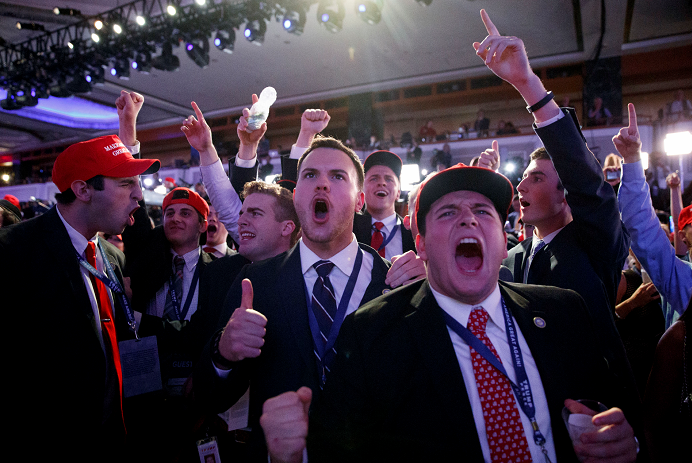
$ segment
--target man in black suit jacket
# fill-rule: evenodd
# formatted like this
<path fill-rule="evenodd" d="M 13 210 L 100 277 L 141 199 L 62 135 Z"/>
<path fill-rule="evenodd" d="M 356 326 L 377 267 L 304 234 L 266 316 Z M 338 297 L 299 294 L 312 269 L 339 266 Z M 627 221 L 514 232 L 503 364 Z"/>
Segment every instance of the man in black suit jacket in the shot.
<path fill-rule="evenodd" d="M 416 209 L 418 254 L 427 264 L 428 281 L 399 289 L 363 307 L 344 322 L 333 369 L 309 416 L 311 435 L 307 435 L 307 410 L 312 394 L 306 387 L 266 401 L 262 421 L 273 461 L 299 461 L 307 437 L 310 461 L 416 461 L 462 455 L 473 461 L 510 461 L 509 452 L 539 461 L 548 455 L 552 461 L 575 461 L 595 456 L 608 461 L 635 461 L 638 447 L 628 420 L 636 420 L 636 395 L 608 365 L 581 299 L 576 294 L 557 289 L 498 283 L 500 263 L 508 255 L 503 227 L 514 189 L 506 178 L 485 168 L 459 165 L 427 178 L 419 190 Z M 481 14 L 489 34 L 482 43 L 473 43 L 478 53 L 499 76 L 515 84 L 533 107 L 546 96 L 537 89 L 520 39 L 500 36 L 483 9 Z M 602 430 L 582 433 L 579 441 L 573 448 L 560 417 L 564 405 L 573 413 L 592 414 L 587 408 L 569 398 L 588 398 L 622 406 L 628 415 L 616 407 L 594 416 L 591 421 Z M 494 408 L 502 389 L 508 389 L 501 411 Z M 539 106 L 534 108 L 539 118 L 548 114 Z M 520 385 L 509 389 L 506 378 Z M 502 370 L 489 360 L 502 362 Z"/>
<path fill-rule="evenodd" d="M 5 415 L 11 423 L 7 440 L 35 460 L 66 459 L 73 461 L 108 461 L 120 459 L 125 432 L 122 420 L 118 354 L 111 341 L 108 325 L 114 324 L 118 342 L 132 337 L 119 293 L 104 289 L 112 309 L 112 319 L 100 322 L 99 299 L 89 272 L 80 264 L 77 255 L 89 260 L 85 253 L 90 243 L 96 243 L 96 266 L 99 273 L 103 273 L 105 260 L 113 268 L 115 286 L 124 289 L 122 274 L 124 255 L 106 240 L 97 239 L 97 232 L 119 235 L 131 220 L 142 196 L 137 175 L 158 171 L 159 160 L 135 160 L 117 136 L 106 136 L 72 145 L 57 157 L 53 170 L 53 181 L 61 192 L 56 197 L 59 205 L 37 218 L 0 230 L 0 279 L 5 290 L 5 302 L 11 302 L 11 293 L 22 298 L 4 305 L 7 325 L 27 333 L 26 343 L 7 337 L 4 343 L 10 375 L 4 389 L 12 399 L 6 404 Z"/>
<path fill-rule="evenodd" d="M 319 310 L 311 295 L 318 277 L 313 265 L 322 260 L 332 260 L 335 266 L 327 278 L 333 286 L 339 313 L 350 313 L 360 305 L 382 294 L 388 287 L 384 282 L 389 264 L 368 246 L 359 246 L 352 233 L 352 214 L 363 205 L 362 185 L 363 177 L 361 164 L 353 152 L 334 139 L 318 139 L 301 160 L 301 174 L 295 189 L 294 203 L 302 226 L 302 238 L 292 249 L 271 259 L 245 266 L 228 293 L 220 321 L 220 331 L 204 349 L 193 376 L 196 398 L 212 410 L 223 411 L 235 402 L 251 383 L 249 424 L 252 429 L 250 454 L 253 461 L 266 461 L 266 449 L 259 421 L 262 405 L 267 398 L 306 384 L 318 391 L 328 362 L 323 362 L 316 357 L 315 337 L 321 334 L 310 323 L 312 309 Z M 344 292 L 348 293 L 347 280 L 354 284 L 351 296 L 342 297 Z M 361 258 L 360 268 L 354 264 Z"/>
<path fill-rule="evenodd" d="M 493 453 L 489 435 L 497 430 L 487 418 L 493 414 L 481 405 L 481 380 L 474 369 L 473 348 L 448 318 L 471 329 L 469 314 L 476 309 L 503 314 L 516 324 L 516 345 L 521 347 L 520 362 L 526 371 L 528 383 L 522 383 L 522 390 L 530 389 L 537 427 L 547 443 L 534 442 L 533 428 L 528 418 L 518 422 L 534 462 L 546 453 L 552 461 L 576 461 L 589 455 L 634 462 L 637 446 L 628 420 L 637 421 L 637 399 L 612 370 L 605 359 L 582 299 L 574 292 L 553 288 L 498 282 L 500 262 L 507 252 L 503 225 L 512 196 L 512 188 L 507 179 L 485 168 L 456 166 L 433 176 L 420 187 L 417 214 L 419 255 L 427 262 L 428 280 L 405 286 L 367 304 L 345 320 L 337 345 L 338 353 L 322 394 L 316 398 L 309 419 L 308 451 L 310 461 L 435 461 L 461 454 L 470 461 L 491 461 Z M 262 422 L 273 461 L 289 461 L 303 452 L 311 391 L 305 388 L 286 393 L 265 402 Z M 573 412 L 593 414 L 569 398 L 590 398 L 623 410 L 612 408 L 594 418 L 596 425 L 609 427 L 597 433 L 585 433 L 583 444 L 573 447 L 560 415 L 565 405 Z M 510 378 L 519 383 L 517 368 L 513 369 L 512 340 L 505 328 L 511 325 L 502 315 L 490 317 L 486 332 Z M 523 419 L 528 415 L 520 397 L 512 395 Z M 514 437 L 507 436 L 505 445 L 518 445 Z"/>

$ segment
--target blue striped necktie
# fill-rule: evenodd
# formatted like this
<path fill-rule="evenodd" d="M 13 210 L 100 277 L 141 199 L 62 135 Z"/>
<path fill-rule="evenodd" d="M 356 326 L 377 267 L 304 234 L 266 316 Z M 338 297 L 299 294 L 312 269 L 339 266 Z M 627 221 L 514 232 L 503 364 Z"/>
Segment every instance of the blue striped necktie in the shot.
<path fill-rule="evenodd" d="M 329 333 L 337 311 L 337 305 L 334 290 L 328 276 L 335 265 L 330 261 L 320 260 L 313 265 L 318 275 L 318 277 L 313 287 L 312 300 L 312 309 L 316 318 L 321 335 L 323 346 L 326 346 Z"/>

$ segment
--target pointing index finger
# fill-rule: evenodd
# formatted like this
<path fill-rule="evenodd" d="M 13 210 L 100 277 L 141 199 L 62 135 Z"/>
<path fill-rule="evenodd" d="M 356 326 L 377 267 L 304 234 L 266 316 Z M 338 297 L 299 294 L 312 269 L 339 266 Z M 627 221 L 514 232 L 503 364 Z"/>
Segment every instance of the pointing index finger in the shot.
<path fill-rule="evenodd" d="M 481 9 L 481 17 L 484 24 L 489 35 L 495 35 L 499 36 L 500 35 L 498 30 L 491 20 L 490 19 L 485 9 Z"/>
<path fill-rule="evenodd" d="M 629 120 L 628 132 L 631 136 L 636 134 L 638 130 L 636 113 L 634 105 L 631 103 L 628 104 Z"/>
<path fill-rule="evenodd" d="M 193 109 L 194 109 L 198 121 L 201 122 L 205 121 L 203 114 L 197 104 L 193 101 L 191 104 Z"/>

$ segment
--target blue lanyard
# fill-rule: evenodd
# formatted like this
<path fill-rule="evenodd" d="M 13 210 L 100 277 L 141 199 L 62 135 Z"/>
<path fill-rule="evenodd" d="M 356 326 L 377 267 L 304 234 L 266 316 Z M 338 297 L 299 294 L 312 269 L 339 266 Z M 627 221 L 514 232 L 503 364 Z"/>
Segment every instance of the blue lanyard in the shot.
<path fill-rule="evenodd" d="M 199 263 L 195 268 L 195 269 L 186 300 L 181 314 L 180 301 L 174 287 L 174 280 L 173 275 L 170 276 L 169 281 L 169 291 L 173 305 L 175 309 L 178 320 L 183 321 L 189 310 L 192 299 L 196 289 L 196 285 L 199 277 Z"/>
<path fill-rule="evenodd" d="M 444 310 L 442 312 L 447 325 L 469 345 L 508 379 L 523 411 L 530 421 L 532 426 L 534 441 L 540 448 L 549 462 L 545 446 L 546 440 L 540 431 L 535 416 L 535 406 L 532 396 L 531 388 L 526 371 L 518 339 L 516 326 L 502 298 L 502 310 L 505 323 L 507 337 L 510 347 L 517 384 L 509 378 L 505 369 L 501 362 L 490 350 L 485 344 Z"/>
<path fill-rule="evenodd" d="M 326 379 L 326 371 L 329 367 L 334 356 L 333 348 L 341 326 L 345 317 L 352 294 L 362 265 L 363 256 L 363 252 L 358 246 L 358 251 L 353 269 L 339 303 L 335 317 L 332 324 L 326 345 L 322 343 L 322 338 L 316 318 L 312 309 L 311 298 L 308 292 L 307 287 L 304 283 L 308 307 L 309 323 L 313 340 L 314 347 L 318 355 L 318 369 L 321 373 L 321 381 L 323 385 Z"/>
<path fill-rule="evenodd" d="M 106 271 L 106 275 L 99 271 L 90 264 L 75 250 L 76 255 L 79 263 L 81 265 L 95 277 L 102 281 L 118 299 L 125 315 L 128 325 L 133 332 L 137 340 L 139 340 L 136 328 L 136 322 L 133 313 L 123 289 L 119 283 L 111 265 L 107 258 L 99 239 L 97 239 L 97 245 L 101 254 L 104 265 Z"/>
<path fill-rule="evenodd" d="M 384 239 L 382 244 L 377 250 L 378 252 L 386 247 L 388 243 L 392 240 L 393 236 L 398 232 L 399 227 L 398 218 L 397 219 L 397 223 L 390 234 L 388 235 L 379 231 L 384 235 Z M 376 227 L 375 229 L 373 225 L 373 229 L 376 230 Z"/>

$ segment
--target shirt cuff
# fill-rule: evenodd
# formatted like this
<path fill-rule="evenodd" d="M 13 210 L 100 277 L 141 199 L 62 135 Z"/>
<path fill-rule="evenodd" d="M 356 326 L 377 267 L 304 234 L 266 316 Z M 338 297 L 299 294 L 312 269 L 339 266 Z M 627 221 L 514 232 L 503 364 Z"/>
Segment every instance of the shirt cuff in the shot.
<path fill-rule="evenodd" d="M 535 124 L 536 128 L 542 128 L 556 122 L 565 116 L 564 112 L 561 109 L 558 115 L 555 116 L 545 121 L 540 122 Z"/>
<path fill-rule="evenodd" d="M 300 159 L 300 157 L 310 148 L 308 147 L 299 147 L 294 144 L 293 146 L 292 144 L 291 152 L 289 156 L 290 159 Z"/>
<path fill-rule="evenodd" d="M 138 155 L 140 152 L 140 142 L 136 140 L 136 144 L 132 146 L 125 145 L 125 147 L 129 150 L 132 155 Z"/>
<path fill-rule="evenodd" d="M 633 181 L 638 179 L 640 180 L 644 179 L 645 181 L 645 176 L 643 166 L 641 160 L 634 163 L 622 163 L 622 176 L 621 180 L 623 183 L 627 181 Z"/>
<path fill-rule="evenodd" d="M 241 159 L 237 155 L 235 159 L 235 164 L 237 167 L 246 168 L 250 168 L 254 167 L 257 161 L 257 156 L 256 156 L 249 160 L 245 159 Z"/>
<path fill-rule="evenodd" d="M 212 361 L 212 365 L 218 376 L 222 379 L 226 379 L 230 374 L 232 370 L 233 369 L 230 369 L 226 370 L 218 368 Z"/>

